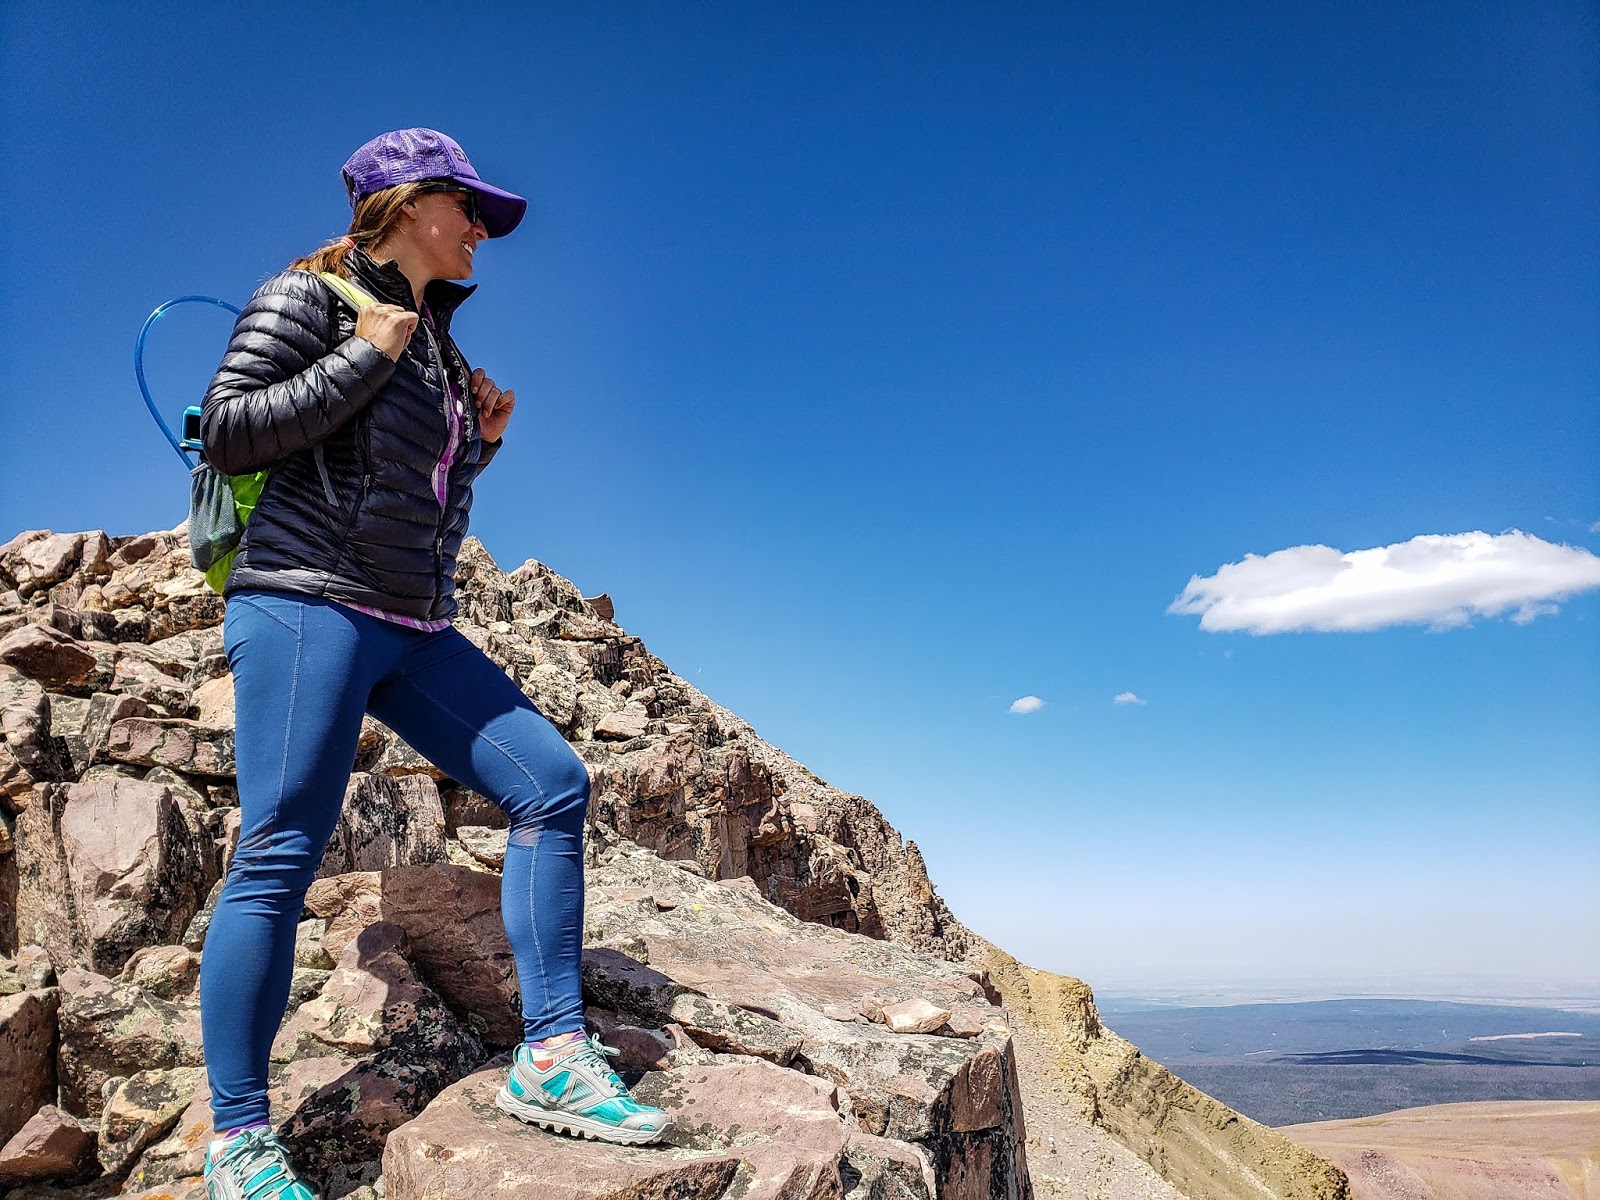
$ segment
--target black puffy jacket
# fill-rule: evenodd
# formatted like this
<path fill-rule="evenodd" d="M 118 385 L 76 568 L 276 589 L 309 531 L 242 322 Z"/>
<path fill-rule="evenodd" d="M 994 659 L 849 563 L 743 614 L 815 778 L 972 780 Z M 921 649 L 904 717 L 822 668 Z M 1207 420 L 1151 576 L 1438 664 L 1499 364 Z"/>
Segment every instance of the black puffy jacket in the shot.
<path fill-rule="evenodd" d="M 447 442 L 445 370 L 454 373 L 465 396 L 467 368 L 448 333 L 452 314 L 473 289 L 445 281 L 429 283 L 424 298 L 438 326 L 437 345 L 421 322 L 397 364 L 366 339 L 354 337 L 355 313 L 314 273 L 290 269 L 263 283 L 237 319 L 229 347 L 204 399 L 202 427 L 205 460 L 231 476 L 270 469 L 270 476 L 246 529 L 226 590 L 264 588 L 350 601 L 422 619 L 452 617 L 455 561 L 468 525 L 473 481 L 500 445 L 481 441 L 474 405 L 465 403 L 465 444 L 449 471 L 445 504 L 437 500 L 431 478 Z M 415 310 L 410 284 L 392 262 L 380 265 L 357 249 L 346 256 L 350 275 L 378 300 Z"/>

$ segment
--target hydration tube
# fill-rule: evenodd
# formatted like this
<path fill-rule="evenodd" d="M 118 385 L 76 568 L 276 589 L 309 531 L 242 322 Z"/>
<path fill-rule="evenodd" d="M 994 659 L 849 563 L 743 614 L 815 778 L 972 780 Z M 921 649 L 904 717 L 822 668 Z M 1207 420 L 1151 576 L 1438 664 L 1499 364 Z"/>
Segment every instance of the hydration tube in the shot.
<path fill-rule="evenodd" d="M 199 295 L 185 295 L 166 302 L 158 306 L 145 321 L 137 337 L 134 352 L 134 362 L 137 381 L 146 406 L 169 442 L 184 464 L 186 471 L 194 467 L 183 445 L 164 419 L 152 398 L 146 382 L 143 366 L 143 355 L 147 334 L 155 322 L 170 309 L 177 305 L 189 302 L 207 303 L 224 309 L 237 316 L 241 312 L 238 308 L 218 298 Z"/>

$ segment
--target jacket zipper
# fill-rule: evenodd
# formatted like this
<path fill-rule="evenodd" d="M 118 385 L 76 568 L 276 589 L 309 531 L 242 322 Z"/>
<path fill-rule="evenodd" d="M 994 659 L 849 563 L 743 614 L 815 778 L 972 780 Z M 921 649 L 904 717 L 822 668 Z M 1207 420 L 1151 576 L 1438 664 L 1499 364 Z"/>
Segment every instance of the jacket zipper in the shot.
<path fill-rule="evenodd" d="M 440 457 L 440 462 L 451 449 L 452 427 L 449 408 L 452 403 L 450 379 L 442 350 L 429 320 L 424 317 L 419 321 L 425 333 L 440 378 L 446 431 L 446 443 Z M 442 550 L 443 528 L 448 509 L 450 489 L 450 475 L 454 468 L 453 461 L 444 473 L 444 497 L 440 501 L 434 543 L 436 570 L 435 590 L 429 611 L 431 620 L 442 593 Z M 464 434 L 466 418 L 463 412 L 461 419 Z M 440 463 L 436 462 L 434 472 L 438 471 Z"/>

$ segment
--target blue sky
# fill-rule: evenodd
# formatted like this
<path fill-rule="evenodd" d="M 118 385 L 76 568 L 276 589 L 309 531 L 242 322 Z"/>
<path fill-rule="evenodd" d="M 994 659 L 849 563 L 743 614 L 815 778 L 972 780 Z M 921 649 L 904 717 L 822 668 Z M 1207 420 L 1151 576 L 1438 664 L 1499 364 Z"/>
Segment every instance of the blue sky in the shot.
<path fill-rule="evenodd" d="M 833 783 L 869 796 L 919 845 L 957 914 L 1027 960 L 1108 986 L 1295 978 L 1331 988 L 1384 977 L 1395 991 L 1475 976 L 1503 989 L 1600 990 L 1600 619 L 1596 386 L 1600 379 L 1600 89 L 1594 11 L 1581 3 L 1411 5 L 1081 4 L 274 6 L 270 9 L 13 3 L 4 8 L 6 355 L 0 538 L 24 528 L 145 530 L 182 520 L 186 481 L 140 404 L 129 365 L 138 324 L 164 298 L 199 291 L 242 302 L 257 282 L 346 225 L 338 167 L 354 146 L 385 129 L 424 123 L 456 136 L 486 178 L 531 197 L 524 227 L 479 253 L 480 292 L 458 318 L 462 349 L 520 398 L 505 450 L 480 483 L 473 528 L 505 568 L 534 556 L 617 603 L 619 619 L 676 669 Z M 201 392 L 228 333 L 224 313 L 191 305 L 159 325 L 147 361 L 172 415 Z M 1420 577 L 1342 555 L 1480 531 L 1486 559 L 1449 540 Z M 1190 615 L 1167 610 L 1196 576 L 1209 597 Z M 1299 546 L 1330 547 L 1320 568 L 1273 554 Z"/>

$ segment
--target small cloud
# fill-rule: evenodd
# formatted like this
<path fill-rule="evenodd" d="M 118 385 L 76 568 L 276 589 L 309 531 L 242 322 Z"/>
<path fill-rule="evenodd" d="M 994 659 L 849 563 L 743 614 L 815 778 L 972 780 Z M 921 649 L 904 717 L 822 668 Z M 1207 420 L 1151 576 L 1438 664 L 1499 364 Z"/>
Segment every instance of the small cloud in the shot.
<path fill-rule="evenodd" d="M 1420 623 L 1439 631 L 1468 624 L 1472 618 L 1507 616 L 1521 625 L 1558 611 L 1558 602 L 1600 586 L 1600 558 L 1584 548 L 1555 544 L 1515 529 L 1495 536 L 1480 531 L 1450 535 L 1422 535 L 1402 543 L 1346 553 L 1324 545 L 1298 546 L 1224 565 L 1209 577 L 1194 576 L 1167 612 L 1200 616 L 1200 628 L 1209 632 L 1243 631 L 1261 635 L 1288 632 L 1359 632 Z"/>
<path fill-rule="evenodd" d="M 1600 521 L 1597 521 L 1590 524 L 1587 528 L 1589 533 L 1600 533 Z"/>
<path fill-rule="evenodd" d="M 1145 705 L 1147 702 L 1131 691 L 1126 691 L 1120 693 L 1113 697 L 1112 703 L 1115 705 Z"/>
<path fill-rule="evenodd" d="M 1024 715 L 1035 713 L 1045 707 L 1045 700 L 1033 695 L 1027 695 L 1017 699 L 1010 704 L 1008 711 L 1013 714 Z"/>

